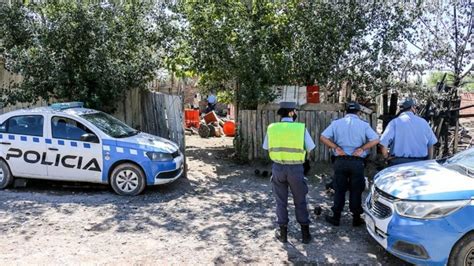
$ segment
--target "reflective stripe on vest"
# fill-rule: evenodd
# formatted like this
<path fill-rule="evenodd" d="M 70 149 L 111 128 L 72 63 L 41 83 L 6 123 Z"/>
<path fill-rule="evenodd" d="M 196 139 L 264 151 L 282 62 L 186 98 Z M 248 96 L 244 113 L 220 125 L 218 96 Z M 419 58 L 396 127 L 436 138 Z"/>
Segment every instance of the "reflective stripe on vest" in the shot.
<path fill-rule="evenodd" d="M 305 124 L 301 123 L 278 122 L 280 123 L 274 123 L 269 126 L 267 132 L 268 136 L 269 152 L 271 160 L 277 163 L 290 165 L 299 164 L 304 164 L 306 152 L 304 149 Z"/>

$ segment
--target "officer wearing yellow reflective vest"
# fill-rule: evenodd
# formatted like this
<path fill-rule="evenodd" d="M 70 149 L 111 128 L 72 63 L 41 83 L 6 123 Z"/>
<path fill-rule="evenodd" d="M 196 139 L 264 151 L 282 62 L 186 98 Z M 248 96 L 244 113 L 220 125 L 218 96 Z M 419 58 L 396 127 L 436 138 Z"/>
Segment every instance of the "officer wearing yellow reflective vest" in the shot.
<path fill-rule="evenodd" d="M 289 222 L 287 209 L 288 201 L 288 188 L 292 191 L 294 202 L 297 222 L 301 225 L 302 239 L 302 243 L 309 243 L 311 239 L 309 228 L 310 221 L 306 198 L 308 191 L 308 187 L 304 175 L 304 170 L 303 166 L 306 156 L 306 152 L 315 148 L 315 145 L 309 133 L 306 129 L 304 124 L 300 123 L 295 123 L 296 117 L 296 103 L 292 102 L 282 102 L 278 111 L 278 115 L 282 117 L 281 122 L 273 123 L 268 127 L 266 136 L 264 141 L 263 148 L 269 151 L 270 158 L 274 163 L 272 169 L 272 186 L 276 201 L 276 205 L 277 221 L 279 228 L 276 233 L 276 238 L 282 242 L 287 242 L 287 227 Z"/>

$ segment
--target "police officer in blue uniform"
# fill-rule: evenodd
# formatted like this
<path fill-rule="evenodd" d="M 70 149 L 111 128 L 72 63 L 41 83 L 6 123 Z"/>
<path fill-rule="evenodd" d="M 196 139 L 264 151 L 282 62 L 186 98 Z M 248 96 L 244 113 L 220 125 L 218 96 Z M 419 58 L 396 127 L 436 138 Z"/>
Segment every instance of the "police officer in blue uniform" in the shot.
<path fill-rule="evenodd" d="M 364 165 L 364 158 L 368 155 L 367 151 L 379 143 L 379 138 L 377 134 L 368 123 L 364 121 L 359 117 L 361 108 L 357 102 L 352 102 L 347 105 L 347 113 L 345 117 L 332 122 L 329 127 L 324 130 L 320 138 L 321 142 L 333 150 L 335 154 L 334 171 L 334 187 L 335 191 L 334 200 L 334 204 L 332 208 L 333 216 L 326 216 L 326 221 L 335 226 L 339 226 L 341 216 L 345 203 L 345 194 L 348 189 L 350 192 L 350 202 L 349 206 L 353 216 L 353 226 L 358 226 L 364 223 L 360 215 L 363 213 L 362 204 L 362 194 L 365 188 Z"/>
<path fill-rule="evenodd" d="M 382 153 L 385 159 L 389 160 L 389 165 L 394 165 L 428 159 L 432 157 L 433 149 L 433 145 L 437 143 L 437 139 L 433 131 L 426 120 L 416 115 L 416 102 L 412 99 L 407 98 L 400 106 L 401 110 L 399 116 L 391 121 L 387 126 L 381 138 L 380 144 L 382 145 Z"/>
<path fill-rule="evenodd" d="M 308 187 L 305 179 L 303 163 L 305 159 L 305 153 L 314 149 L 315 145 L 309 133 L 303 124 L 299 123 L 294 123 L 297 117 L 296 112 L 297 105 L 293 102 L 282 102 L 277 114 L 281 116 L 281 122 L 271 124 L 268 129 L 263 145 L 264 150 L 269 150 L 270 156 L 274 163 L 272 169 L 272 187 L 276 202 L 277 222 L 280 228 L 276 232 L 277 239 L 284 243 L 287 242 L 287 226 L 289 221 L 287 208 L 288 202 L 288 188 L 290 189 L 293 197 L 297 222 L 301 225 L 302 235 L 302 242 L 306 244 L 311 241 L 311 235 L 309 229 L 310 221 L 306 198 L 308 191 Z"/>

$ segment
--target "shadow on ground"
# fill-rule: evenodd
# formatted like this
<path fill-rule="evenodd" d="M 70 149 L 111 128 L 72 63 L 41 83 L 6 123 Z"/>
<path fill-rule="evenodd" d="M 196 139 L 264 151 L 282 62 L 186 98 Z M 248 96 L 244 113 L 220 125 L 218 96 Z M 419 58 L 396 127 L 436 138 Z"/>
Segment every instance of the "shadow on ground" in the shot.
<path fill-rule="evenodd" d="M 256 177 L 253 172 L 256 167 L 270 167 L 261 164 L 245 165 L 233 163 L 231 156 L 234 150 L 230 146 L 218 147 L 200 147 L 189 145 L 186 150 L 189 167 L 188 178 L 181 178 L 169 185 L 147 188 L 144 194 L 136 197 L 126 197 L 115 195 L 107 186 L 75 183 L 31 181 L 26 188 L 13 189 L 0 192 L 2 199 L 0 203 L 0 232 L 7 234 L 19 233 L 25 236 L 26 242 L 41 231 L 30 227 L 38 221 L 62 233 L 87 232 L 98 234 L 132 234 L 137 236 L 156 235 L 161 238 L 184 237 L 190 241 L 196 241 L 195 250 L 189 250 L 199 256 L 200 250 L 217 249 L 221 255 L 215 257 L 213 263 L 239 262 L 244 263 L 266 263 L 259 258 L 282 248 L 287 254 L 287 262 L 296 263 L 376 263 L 400 265 L 400 261 L 381 250 L 362 228 L 354 228 L 347 226 L 350 222 L 347 217 L 342 221 L 347 224 L 336 229 L 325 224 L 321 218 L 313 215 L 311 229 L 314 235 L 314 241 L 308 245 L 300 245 L 299 226 L 294 222 L 293 207 L 289 210 L 292 220 L 290 224 L 290 244 L 283 245 L 275 241 L 273 236 L 274 220 L 273 207 L 274 203 L 268 178 Z M 309 194 L 311 207 L 321 205 L 327 209 L 331 200 L 323 190 L 323 182 L 314 174 L 331 171 L 327 165 L 314 165 L 310 179 L 311 189 Z M 51 214 L 67 221 L 50 220 Z"/>

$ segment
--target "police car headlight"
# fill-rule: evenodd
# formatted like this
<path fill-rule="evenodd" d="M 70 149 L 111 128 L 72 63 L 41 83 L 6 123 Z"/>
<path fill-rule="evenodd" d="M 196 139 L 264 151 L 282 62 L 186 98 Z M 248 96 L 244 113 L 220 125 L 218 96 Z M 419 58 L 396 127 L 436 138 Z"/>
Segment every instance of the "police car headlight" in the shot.
<path fill-rule="evenodd" d="M 172 154 L 168 153 L 156 152 L 148 152 L 146 153 L 149 159 L 153 161 L 172 161 L 173 159 L 173 158 Z"/>
<path fill-rule="evenodd" d="M 411 218 L 420 219 L 432 219 L 441 218 L 447 216 L 469 204 L 470 200 L 462 200 L 458 201 L 400 201 L 395 203 L 395 209 L 399 215 Z"/>

